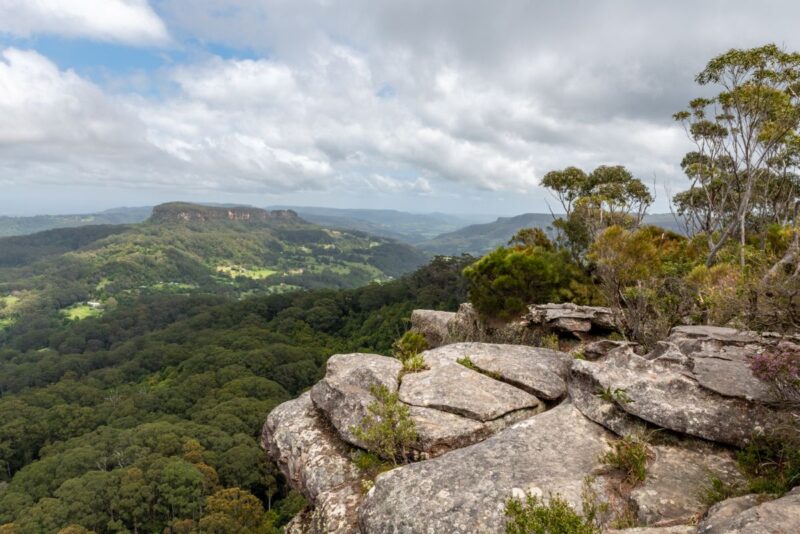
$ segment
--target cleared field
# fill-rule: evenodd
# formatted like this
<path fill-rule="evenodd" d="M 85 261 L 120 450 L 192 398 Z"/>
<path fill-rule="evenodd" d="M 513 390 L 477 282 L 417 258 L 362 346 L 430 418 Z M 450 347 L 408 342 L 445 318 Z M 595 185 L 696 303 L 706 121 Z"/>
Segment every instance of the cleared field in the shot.
<path fill-rule="evenodd" d="M 102 315 L 103 311 L 102 309 L 94 308 L 86 304 L 77 304 L 63 310 L 62 311 L 69 320 L 80 320 L 91 317 Z"/>
<path fill-rule="evenodd" d="M 235 278 L 240 276 L 257 280 L 264 279 L 277 273 L 275 270 L 264 268 L 250 269 L 237 265 L 221 265 L 216 268 L 217 272 L 224 274 L 232 278 Z"/>

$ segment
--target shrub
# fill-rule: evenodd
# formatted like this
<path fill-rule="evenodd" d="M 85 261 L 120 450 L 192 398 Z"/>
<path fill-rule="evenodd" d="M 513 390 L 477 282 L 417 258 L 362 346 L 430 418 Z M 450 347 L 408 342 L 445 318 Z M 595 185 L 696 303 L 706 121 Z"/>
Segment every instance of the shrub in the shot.
<path fill-rule="evenodd" d="M 791 426 L 767 436 L 760 436 L 753 439 L 749 445 L 737 453 L 737 461 L 748 482 L 748 488 L 750 492 L 782 495 L 800 483 L 800 431 L 797 426 Z"/>
<path fill-rule="evenodd" d="M 384 459 L 390 461 L 395 465 L 407 462 L 409 458 L 409 448 L 417 438 L 414 422 L 410 417 L 408 406 L 400 402 L 397 393 L 392 393 L 384 385 L 373 385 L 370 390 L 375 399 L 368 407 L 369 414 L 365 416 L 358 426 L 353 426 L 351 430 L 357 438 L 365 443 L 368 449 Z"/>
<path fill-rule="evenodd" d="M 507 521 L 505 530 L 507 534 L 600 534 L 600 529 L 596 524 L 592 513 L 587 518 L 579 514 L 560 495 L 550 496 L 547 503 L 540 497 L 528 494 L 524 501 L 512 498 L 506 502 L 505 511 Z"/>
<path fill-rule="evenodd" d="M 602 390 L 596 395 L 606 402 L 615 402 L 619 404 L 628 404 L 634 402 L 627 393 L 625 389 L 621 388 L 614 388 L 608 387 Z"/>
<path fill-rule="evenodd" d="M 408 330 L 402 337 L 393 344 L 393 355 L 403 363 L 403 368 L 405 372 L 417 372 L 425 369 L 426 367 L 424 360 L 420 353 L 428 349 L 428 345 L 426 339 L 422 334 Z"/>
<path fill-rule="evenodd" d="M 614 468 L 621 470 L 625 475 L 625 481 L 633 486 L 637 485 L 645 480 L 647 471 L 647 464 L 651 456 L 650 452 L 647 445 L 647 440 L 644 436 L 636 435 L 630 435 L 614 441 L 610 443 L 612 450 L 605 453 L 600 456 L 599 461 Z"/>
<path fill-rule="evenodd" d="M 732 485 L 715 476 L 711 476 L 705 486 L 701 489 L 699 497 L 706 506 L 710 507 L 718 503 L 733 497 L 739 496 L 743 494 L 742 488 Z"/>
<path fill-rule="evenodd" d="M 792 406 L 800 406 L 800 351 L 795 347 L 779 347 L 775 350 L 768 351 L 754 356 L 750 359 L 750 367 L 754 375 L 770 385 L 780 400 Z"/>
<path fill-rule="evenodd" d="M 464 270 L 464 276 L 468 279 L 470 301 L 482 316 L 506 320 L 514 319 L 525 311 L 528 304 L 536 303 L 560 302 L 574 298 L 573 285 L 583 277 L 582 272 L 571 260 L 568 253 L 562 250 L 554 250 L 538 246 L 529 247 L 499 248 L 482 258 Z"/>

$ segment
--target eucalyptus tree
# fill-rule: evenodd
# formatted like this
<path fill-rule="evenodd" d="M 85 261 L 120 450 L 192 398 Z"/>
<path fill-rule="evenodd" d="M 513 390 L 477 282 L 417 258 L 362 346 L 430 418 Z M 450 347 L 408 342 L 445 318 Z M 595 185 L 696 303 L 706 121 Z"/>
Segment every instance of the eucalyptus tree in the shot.
<path fill-rule="evenodd" d="M 720 251 L 730 240 L 738 237 L 740 245 L 740 261 L 743 268 L 748 234 L 772 223 L 795 225 L 796 221 L 799 186 L 797 173 L 800 144 L 797 132 L 800 121 L 800 54 L 786 52 L 774 44 L 750 49 L 732 49 L 712 59 L 696 77 L 698 85 L 719 88 L 716 96 L 697 98 L 690 102 L 688 108 L 675 114 L 674 118 L 683 124 L 695 148 L 683 158 L 682 167 L 691 181 L 690 189 L 673 197 L 680 215 L 684 217 L 690 230 L 704 235 L 708 245 L 707 265 L 712 265 Z M 793 248 L 797 249 L 797 235 L 795 231 Z"/>

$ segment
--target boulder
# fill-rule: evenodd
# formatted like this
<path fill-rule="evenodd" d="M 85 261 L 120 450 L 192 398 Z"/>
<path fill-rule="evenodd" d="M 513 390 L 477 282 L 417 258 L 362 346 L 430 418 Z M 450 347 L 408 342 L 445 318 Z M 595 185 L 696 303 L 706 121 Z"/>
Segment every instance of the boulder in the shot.
<path fill-rule="evenodd" d="M 660 523 L 674 524 L 678 522 L 686 524 L 702 514 L 707 509 L 701 498 L 702 492 L 710 484 L 710 477 L 717 477 L 725 483 L 738 485 L 744 483 L 732 454 L 727 450 L 698 443 L 686 443 L 679 445 L 658 445 L 650 446 L 656 457 L 648 467 L 645 481 L 631 490 L 630 499 L 634 504 L 640 524 L 650 525 Z"/>
<path fill-rule="evenodd" d="M 425 337 L 428 347 L 433 348 L 439 347 L 445 343 L 450 339 L 449 332 L 449 327 L 456 314 L 455 312 L 451 312 L 431 310 L 414 310 L 411 315 L 411 320 L 412 330 L 421 334 Z"/>
<path fill-rule="evenodd" d="M 431 369 L 421 372 L 406 374 L 403 378 L 399 391 L 400 400 L 410 405 L 432 408 L 483 422 L 494 420 L 514 411 L 535 409 L 540 406 L 540 400 L 526 392 L 456 363 L 448 362 L 441 362 L 436 365 L 431 365 Z"/>
<path fill-rule="evenodd" d="M 481 442 L 432 459 L 404 466 L 380 475 L 359 509 L 359 522 L 363 534 L 382 533 L 501 533 L 505 530 L 504 504 L 509 497 L 527 492 L 543 495 L 559 494 L 580 511 L 582 504 L 581 495 L 585 478 L 598 468 L 596 458 L 608 449 L 607 441 L 612 435 L 580 414 L 570 403 L 565 402 L 549 411 L 516 424 Z"/>
<path fill-rule="evenodd" d="M 553 304 L 531 305 L 523 319 L 530 326 L 538 326 L 561 332 L 579 335 L 594 331 L 607 332 L 616 331 L 616 318 L 610 307 L 580 306 L 569 303 Z"/>
<path fill-rule="evenodd" d="M 287 527 L 286 531 L 307 534 L 346 534 L 357 533 L 356 512 L 362 496 L 359 490 L 360 472 L 349 458 L 350 450 L 335 434 L 313 406 L 309 393 L 305 393 L 298 398 L 281 404 L 269 414 L 262 433 L 262 445 L 276 463 L 291 487 L 302 493 L 311 502 L 311 507 L 295 518 Z"/>
<path fill-rule="evenodd" d="M 752 497 L 739 502 L 732 508 L 726 505 L 724 501 L 713 508 L 708 515 L 698 526 L 698 534 L 795 534 L 800 531 L 800 486 L 781 498 L 755 505 L 748 506 L 754 502 Z M 736 514 L 736 508 L 743 510 Z"/>
<path fill-rule="evenodd" d="M 349 457 L 350 449 L 338 439 L 327 423 L 314 408 L 309 393 L 305 393 L 296 399 L 283 403 L 271 411 L 262 430 L 262 446 L 278 466 L 291 486 L 302 493 L 306 498 L 313 502 L 323 493 L 359 480 L 360 473 Z"/>
<path fill-rule="evenodd" d="M 625 529 L 619 530 L 615 529 L 605 530 L 605 534 L 697 534 L 697 528 L 692 525 L 677 525 L 679 526 L 657 527 L 642 527 Z"/>
<path fill-rule="evenodd" d="M 311 388 L 311 398 L 316 406 L 322 411 L 344 441 L 365 449 L 366 444 L 359 440 L 352 431 L 368 413 L 368 405 L 375 400 L 370 390 L 373 385 L 383 385 L 391 392 L 396 392 L 402 364 L 397 359 L 373 354 L 354 353 L 335 355 L 328 359 L 325 377 Z"/>
<path fill-rule="evenodd" d="M 458 359 L 468 358 L 478 370 L 545 400 L 558 400 L 566 394 L 566 383 L 573 358 L 566 353 L 548 349 L 517 345 L 464 342 L 452 344 L 422 353 L 427 365 L 432 368 L 449 363 L 457 363 Z"/>
<path fill-rule="evenodd" d="M 610 353 L 611 351 L 628 347 L 633 348 L 639 346 L 635 343 L 627 341 L 621 341 L 606 339 L 601 339 L 589 343 L 579 349 L 581 354 L 585 360 L 594 361 L 603 357 Z"/>
<path fill-rule="evenodd" d="M 725 395 L 704 386 L 690 370 L 692 361 L 700 358 L 690 354 L 684 354 L 673 345 L 666 351 L 662 350 L 655 355 L 637 356 L 632 349 L 614 351 L 605 358 L 596 362 L 576 360 L 572 368 L 573 390 L 577 399 L 575 404 L 588 417 L 618 432 L 631 421 L 625 422 L 624 412 L 660 427 L 718 442 L 741 447 L 746 445 L 753 436 L 786 423 L 790 414 L 742 394 L 737 396 Z M 606 410 L 597 409 L 596 395 L 605 392 L 620 392 L 625 396 L 611 400 L 613 406 Z"/>

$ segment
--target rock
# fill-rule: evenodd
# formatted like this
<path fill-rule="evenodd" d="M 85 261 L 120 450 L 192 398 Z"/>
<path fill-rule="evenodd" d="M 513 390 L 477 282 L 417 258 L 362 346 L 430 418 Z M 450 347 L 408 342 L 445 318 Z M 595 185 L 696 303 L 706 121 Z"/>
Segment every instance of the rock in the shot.
<path fill-rule="evenodd" d="M 718 442 L 738 446 L 745 446 L 754 435 L 776 428 L 788 420 L 789 415 L 766 404 L 739 397 L 725 396 L 705 387 L 686 371 L 686 365 L 676 361 L 674 354 L 663 354 L 655 358 L 641 357 L 629 350 L 612 352 L 604 359 L 594 362 L 575 360 L 572 369 L 572 377 L 576 384 L 573 390 L 582 389 L 583 395 L 576 393 L 576 405 L 587 417 L 618 431 L 621 423 L 620 410 L 660 427 Z M 615 401 L 613 408 L 605 412 L 590 408 L 590 393 L 598 393 L 604 391 L 622 391 L 627 401 Z M 684 360 L 693 356 L 683 355 Z"/>
<path fill-rule="evenodd" d="M 677 525 L 679 526 L 659 527 L 649 527 L 633 528 L 618 530 L 617 529 L 605 530 L 605 534 L 696 534 L 697 528 L 691 525 Z"/>
<path fill-rule="evenodd" d="M 714 508 L 715 513 L 711 513 L 698 525 L 698 534 L 795 534 L 800 531 L 800 486 L 796 488 L 783 497 L 754 506 L 745 508 L 742 512 L 734 514 L 725 505 Z M 736 504 L 740 507 L 745 507 L 750 504 L 751 500 Z"/>
<path fill-rule="evenodd" d="M 528 313 L 522 318 L 531 326 L 540 326 L 561 332 L 577 334 L 588 333 L 593 330 L 609 332 L 617 330 L 615 315 L 609 307 L 581 306 L 569 303 L 557 304 L 530 305 Z"/>
<path fill-rule="evenodd" d="M 309 393 L 305 393 L 298 398 L 279 405 L 268 416 L 262 435 L 262 445 L 277 464 L 291 486 L 302 493 L 311 503 L 311 507 L 295 518 L 287 527 L 286 531 L 307 534 L 335 533 L 340 534 L 357 533 L 356 513 L 362 497 L 359 490 L 360 472 L 349 458 L 349 448 L 343 444 L 313 406 Z"/>
<path fill-rule="evenodd" d="M 713 505 L 708 511 L 706 515 L 707 519 L 713 517 L 713 522 L 720 522 L 736 516 L 749 509 L 771 499 L 771 498 L 763 495 L 753 494 L 749 494 L 743 496 L 730 498 Z"/>
<path fill-rule="evenodd" d="M 349 458 L 349 448 L 340 441 L 314 408 L 309 393 L 305 393 L 296 399 L 283 403 L 270 412 L 262 432 L 262 446 L 276 463 L 292 487 L 299 491 L 313 503 L 320 494 L 353 482 L 359 479 L 359 471 Z"/>
<path fill-rule="evenodd" d="M 449 362 L 442 362 L 431 366 L 430 370 L 404 375 L 399 391 L 400 400 L 413 406 L 433 408 L 483 422 L 493 420 L 517 410 L 537 408 L 540 404 L 537 398 L 517 388 L 496 380 L 458 364 Z"/>
<path fill-rule="evenodd" d="M 632 348 L 637 346 L 637 344 L 629 341 L 618 341 L 606 339 L 603 339 L 586 344 L 580 350 L 584 360 L 594 361 L 604 357 L 612 351 L 623 348 L 628 347 Z"/>
<path fill-rule="evenodd" d="M 432 459 L 400 467 L 379 476 L 359 509 L 359 522 L 363 534 L 384 533 L 504 533 L 504 503 L 510 496 L 527 492 L 543 495 L 558 493 L 577 509 L 581 510 L 581 494 L 585 477 L 595 471 L 597 457 L 607 450 L 607 440 L 612 437 L 606 430 L 582 416 L 571 404 L 565 402 L 549 411 L 516 424 L 481 442 Z"/>
<path fill-rule="evenodd" d="M 450 325 L 457 313 L 444 311 L 428 310 L 414 310 L 411 315 L 412 330 L 421 334 L 425 337 L 427 343 L 429 348 L 435 348 L 441 346 L 449 340 L 449 329 Z"/>
<path fill-rule="evenodd" d="M 648 467 L 645 481 L 631 490 L 630 498 L 637 510 L 638 520 L 643 524 L 649 525 L 665 522 L 672 523 L 689 523 L 705 511 L 706 507 L 701 498 L 702 492 L 708 485 L 711 477 L 716 477 L 728 484 L 742 484 L 744 481 L 736 466 L 736 462 L 730 452 L 718 448 L 699 445 L 694 450 L 685 446 L 661 445 L 650 446 L 656 457 Z"/>
<path fill-rule="evenodd" d="M 411 417 L 414 421 L 418 438 L 415 448 L 426 453 L 428 457 L 434 457 L 449 451 L 469 445 L 485 438 L 489 433 L 485 424 L 468 418 L 434 409 L 422 407 L 413 406 L 409 409 Z"/>
<path fill-rule="evenodd" d="M 397 391 L 397 382 L 402 366 L 401 362 L 393 358 L 372 354 L 353 353 L 330 356 L 327 364 L 325 377 L 311 388 L 311 398 L 316 406 L 321 409 L 343 440 L 359 447 L 366 448 L 366 444 L 357 438 L 352 431 L 368 413 L 368 405 L 375 400 L 369 389 L 374 385 L 383 385 L 391 392 Z"/>
<path fill-rule="evenodd" d="M 551 400 L 561 399 L 566 393 L 566 381 L 568 377 L 572 359 L 568 354 L 548 349 L 515 345 L 466 342 L 447 345 L 424 353 L 426 363 L 432 368 L 445 363 L 456 363 L 459 359 L 467 357 L 480 370 L 542 399 Z"/>

